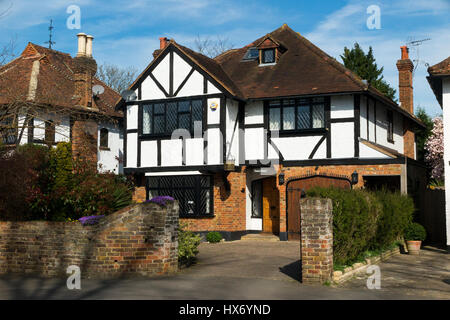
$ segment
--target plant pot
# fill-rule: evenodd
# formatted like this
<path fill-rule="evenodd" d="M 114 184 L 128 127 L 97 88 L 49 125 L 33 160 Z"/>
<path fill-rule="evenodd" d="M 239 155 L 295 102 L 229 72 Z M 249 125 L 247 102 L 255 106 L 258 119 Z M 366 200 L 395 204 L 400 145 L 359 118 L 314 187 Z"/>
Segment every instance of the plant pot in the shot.
<path fill-rule="evenodd" d="M 407 246 L 409 254 L 416 255 L 418 255 L 420 251 L 421 243 L 423 241 L 413 241 L 409 240 L 408 242 L 407 240 Z"/>

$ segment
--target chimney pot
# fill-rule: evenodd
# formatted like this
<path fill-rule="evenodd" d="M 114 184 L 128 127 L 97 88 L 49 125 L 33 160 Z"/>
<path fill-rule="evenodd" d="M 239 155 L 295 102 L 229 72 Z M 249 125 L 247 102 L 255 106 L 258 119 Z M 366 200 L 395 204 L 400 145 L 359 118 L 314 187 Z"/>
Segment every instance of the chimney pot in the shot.
<path fill-rule="evenodd" d="M 86 56 L 88 57 L 92 57 L 93 41 L 94 37 L 91 35 L 87 35 L 86 38 Z"/>
<path fill-rule="evenodd" d="M 161 37 L 160 39 L 159 37 L 160 43 L 160 50 L 162 50 L 166 48 L 168 44 L 168 38 L 166 37 Z"/>
<path fill-rule="evenodd" d="M 409 48 L 406 46 L 401 46 L 401 59 L 404 60 L 409 59 Z"/>
<path fill-rule="evenodd" d="M 84 33 L 79 33 L 78 35 L 77 33 L 78 41 L 78 49 L 77 56 L 85 56 L 86 54 L 86 34 Z"/>

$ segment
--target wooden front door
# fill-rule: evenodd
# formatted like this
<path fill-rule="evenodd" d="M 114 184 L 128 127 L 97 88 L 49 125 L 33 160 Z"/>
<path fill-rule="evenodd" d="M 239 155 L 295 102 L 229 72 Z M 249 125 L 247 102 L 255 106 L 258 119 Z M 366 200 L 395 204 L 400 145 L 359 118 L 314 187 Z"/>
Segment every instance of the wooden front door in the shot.
<path fill-rule="evenodd" d="M 267 178 L 262 181 L 263 193 L 263 232 L 266 232 L 275 234 L 279 234 L 280 226 L 280 219 L 279 196 L 279 192 L 276 185 L 276 180 L 275 176 L 270 178 Z"/>
<path fill-rule="evenodd" d="M 320 176 L 314 176 L 292 181 L 289 182 L 287 186 L 287 220 L 288 240 L 300 240 L 300 218 L 301 214 L 300 209 L 299 202 L 302 196 L 302 191 L 306 192 L 309 189 L 313 187 L 333 187 L 345 189 L 350 189 L 351 185 L 349 180 L 343 178 Z"/>

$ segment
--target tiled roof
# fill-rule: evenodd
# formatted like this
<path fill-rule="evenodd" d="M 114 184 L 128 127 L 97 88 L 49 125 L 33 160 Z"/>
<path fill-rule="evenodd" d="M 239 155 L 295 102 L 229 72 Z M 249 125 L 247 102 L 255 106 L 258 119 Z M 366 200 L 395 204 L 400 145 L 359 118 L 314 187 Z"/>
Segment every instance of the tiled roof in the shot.
<path fill-rule="evenodd" d="M 428 68 L 428 71 L 430 75 L 437 76 L 441 76 L 450 75 L 450 56 L 442 61 Z"/>
<path fill-rule="evenodd" d="M 73 59 L 69 54 L 43 47 L 29 42 L 27 46 L 20 56 L 4 66 L 0 67 L 0 104 L 4 104 L 14 102 L 27 102 L 74 109 L 83 109 L 85 106 L 80 105 L 80 99 L 75 93 L 75 85 L 73 67 Z M 98 84 L 102 85 L 105 89 L 104 93 L 94 100 L 92 108 L 88 111 L 111 116 L 122 117 L 122 113 L 114 110 L 115 102 L 121 97 L 118 93 L 95 77 L 92 85 Z"/>

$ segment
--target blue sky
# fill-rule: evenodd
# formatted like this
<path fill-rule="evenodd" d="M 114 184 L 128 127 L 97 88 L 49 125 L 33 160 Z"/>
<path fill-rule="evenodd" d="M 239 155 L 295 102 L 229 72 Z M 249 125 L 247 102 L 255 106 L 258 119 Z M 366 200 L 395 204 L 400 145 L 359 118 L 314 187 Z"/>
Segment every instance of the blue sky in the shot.
<path fill-rule="evenodd" d="M 99 64 L 106 62 L 119 65 L 123 67 L 134 66 L 140 71 L 151 61 L 153 51 L 159 47 L 159 37 L 167 36 L 188 47 L 193 47 L 196 36 L 214 38 L 218 35 L 228 39 L 236 48 L 245 45 L 286 23 L 332 56 L 341 61 L 339 57 L 345 46 L 350 47 L 357 41 L 365 50 L 372 46 L 379 66 L 384 66 L 384 77 L 394 88 L 398 86 L 398 77 L 395 64 L 400 55 L 400 46 L 412 40 L 432 38 L 419 47 L 411 47 L 410 57 L 418 61 L 414 77 L 414 107 L 424 107 L 430 115 L 435 116 L 442 112 L 426 80 L 426 63 L 432 65 L 450 56 L 450 0 L 345 1 L 341 0 L 304 1 L 222 0 L 147 0 L 124 1 L 110 0 L 106 1 L 82 0 L 75 1 L 55 0 L 0 0 L 0 12 L 8 9 L 7 14 L 0 18 L 1 45 L 13 38 L 17 38 L 17 53 L 21 52 L 28 41 L 43 45 L 48 39 L 48 25 L 51 18 L 54 22 L 54 48 L 75 55 L 77 50 L 76 33 L 83 32 L 94 35 L 94 56 Z M 66 21 L 70 15 L 66 12 L 69 5 L 78 5 L 81 10 L 81 29 L 70 30 L 66 26 Z M 367 29 L 366 21 L 369 16 L 366 11 L 370 5 L 378 5 L 381 11 L 381 28 L 372 30 Z"/>

